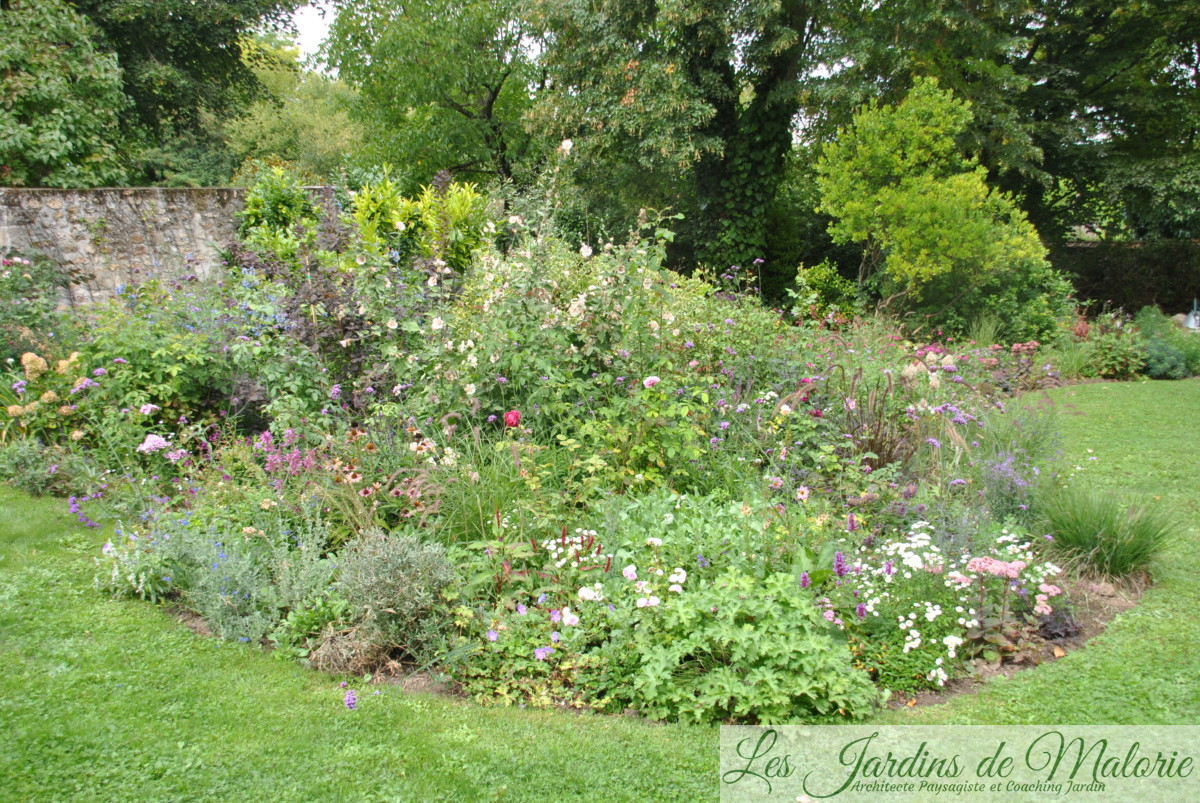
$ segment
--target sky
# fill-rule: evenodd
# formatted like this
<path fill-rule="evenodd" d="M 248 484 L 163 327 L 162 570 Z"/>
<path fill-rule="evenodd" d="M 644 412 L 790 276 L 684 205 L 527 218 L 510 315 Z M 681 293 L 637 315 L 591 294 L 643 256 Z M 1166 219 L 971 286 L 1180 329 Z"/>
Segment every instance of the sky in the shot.
<path fill-rule="evenodd" d="M 321 16 L 317 7 L 328 4 L 320 3 L 310 3 L 297 10 L 293 17 L 298 31 L 297 42 L 303 56 L 308 57 L 316 53 L 327 34 L 332 13 L 328 11 L 325 17 Z"/>

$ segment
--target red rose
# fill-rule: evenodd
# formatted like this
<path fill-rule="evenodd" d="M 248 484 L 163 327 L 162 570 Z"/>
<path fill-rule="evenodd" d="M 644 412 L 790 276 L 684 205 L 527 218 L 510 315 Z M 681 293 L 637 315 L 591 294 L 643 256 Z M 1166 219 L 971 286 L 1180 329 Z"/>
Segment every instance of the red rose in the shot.
<path fill-rule="evenodd" d="M 506 427 L 513 428 L 519 426 L 521 419 L 521 413 L 517 410 L 514 409 L 509 411 L 504 414 L 504 422 Z"/>

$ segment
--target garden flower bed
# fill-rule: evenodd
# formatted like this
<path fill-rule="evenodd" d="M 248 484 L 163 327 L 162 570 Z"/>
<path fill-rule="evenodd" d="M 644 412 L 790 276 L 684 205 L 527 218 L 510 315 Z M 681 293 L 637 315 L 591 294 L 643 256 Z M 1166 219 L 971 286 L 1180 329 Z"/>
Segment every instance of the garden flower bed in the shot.
<path fill-rule="evenodd" d="M 97 561 L 96 582 L 103 590 L 185 607 L 218 638 L 271 645 L 275 653 L 342 676 L 431 670 L 480 703 L 581 707 L 698 722 L 853 719 L 873 714 L 891 695 L 915 695 L 1000 666 L 1038 662 L 1047 642 L 1074 631 L 1067 566 L 1121 578 L 1144 570 L 1170 527 L 1118 508 L 1110 521 L 1136 549 L 1057 548 L 1054 509 L 1097 508 L 1070 489 L 1079 468 L 1062 463 L 1051 412 L 1012 397 L 1061 382 L 1037 341 L 1000 346 L 913 339 L 888 322 L 799 317 L 771 309 L 728 286 L 663 269 L 668 231 L 650 220 L 629 242 L 577 249 L 520 219 L 493 222 L 471 187 L 448 185 L 406 201 L 386 181 L 361 189 L 340 219 L 325 218 L 280 173 L 253 189 L 226 275 L 212 284 L 144 282 L 78 315 L 74 336 L 30 331 L 4 382 L 4 471 L 18 485 L 65 495 L 81 524 L 116 523 Z"/>

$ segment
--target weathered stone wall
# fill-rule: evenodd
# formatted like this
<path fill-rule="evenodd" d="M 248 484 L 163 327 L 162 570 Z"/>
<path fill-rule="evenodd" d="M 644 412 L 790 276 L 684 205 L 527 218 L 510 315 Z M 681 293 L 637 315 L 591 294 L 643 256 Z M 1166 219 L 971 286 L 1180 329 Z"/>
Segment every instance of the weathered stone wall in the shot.
<path fill-rule="evenodd" d="M 82 190 L 40 189 L 0 189 L 0 249 L 36 249 L 91 278 L 71 290 L 67 303 L 89 302 L 112 296 L 119 285 L 152 277 L 169 278 L 193 274 L 206 278 L 220 263 L 218 248 L 233 237 L 245 190 L 228 188 L 109 188 Z"/>

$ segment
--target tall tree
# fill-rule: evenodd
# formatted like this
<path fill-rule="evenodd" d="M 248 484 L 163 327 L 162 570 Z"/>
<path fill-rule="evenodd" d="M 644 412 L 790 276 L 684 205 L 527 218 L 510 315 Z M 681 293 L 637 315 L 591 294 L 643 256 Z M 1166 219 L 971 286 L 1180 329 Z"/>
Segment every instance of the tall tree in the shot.
<path fill-rule="evenodd" d="M 253 73 L 243 58 L 243 41 L 262 25 L 283 22 L 304 0 L 71 0 L 71 4 L 99 28 L 98 46 L 117 55 L 124 77 L 124 92 L 132 101 L 126 113 L 127 127 L 144 129 L 156 138 L 167 132 L 197 124 L 206 110 L 220 114 L 244 102 L 258 88 Z"/>
<path fill-rule="evenodd" d="M 961 135 L 989 169 L 991 180 L 1016 193 L 1043 236 L 1062 237 L 1074 226 L 1100 222 L 1133 233 L 1168 235 L 1200 227 L 1200 194 L 1197 135 L 1200 130 L 1200 3 L 1195 0 L 984 0 L 967 4 L 951 0 L 898 0 L 886 4 L 854 1 L 838 5 L 835 68 L 825 83 L 823 98 L 863 100 L 872 97 L 895 102 L 919 76 L 931 76 L 975 105 L 975 122 Z M 847 120 L 849 111 L 844 103 L 830 102 L 823 135 Z M 1167 198 L 1174 200 L 1169 216 L 1155 213 Z"/>
<path fill-rule="evenodd" d="M 439 170 L 509 181 L 522 178 L 526 162 L 538 149 L 521 121 L 545 79 L 537 62 L 538 37 L 524 20 L 518 0 L 425 0 L 406 4 L 390 0 L 339 0 L 326 54 L 329 63 L 361 94 L 355 115 L 371 130 L 376 156 L 412 173 L 415 181 L 427 181 Z"/>
<path fill-rule="evenodd" d="M 544 61 L 553 79 L 552 90 L 533 113 L 538 127 L 577 140 L 582 157 L 636 164 L 643 171 L 681 175 L 694 199 L 695 226 L 690 233 L 697 257 L 713 265 L 746 264 L 763 254 L 767 237 L 765 213 L 783 175 L 785 158 L 793 142 L 793 122 L 802 105 L 801 80 L 814 65 L 824 4 L 799 0 L 656 0 L 612 0 L 599 4 L 574 0 L 536 0 L 535 19 L 549 33 Z"/>
<path fill-rule="evenodd" d="M 127 102 L 121 90 L 121 73 L 115 57 L 98 49 L 93 41 L 98 32 L 89 22 L 60 0 L 13 0 L 0 9 L 0 25 L 5 33 L 0 39 L 0 185 L 82 187 L 118 182 L 124 177 L 115 145 L 118 139 L 118 114 Z"/>

